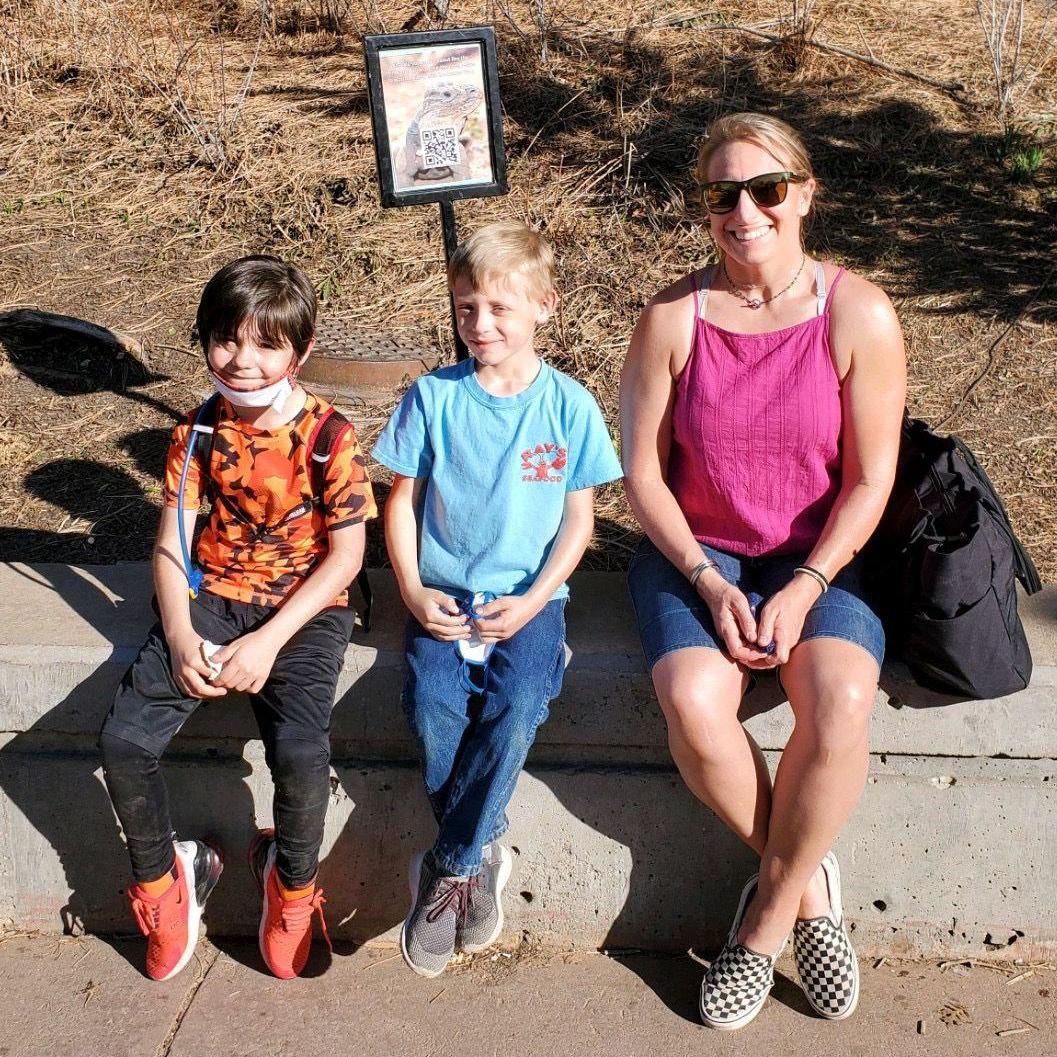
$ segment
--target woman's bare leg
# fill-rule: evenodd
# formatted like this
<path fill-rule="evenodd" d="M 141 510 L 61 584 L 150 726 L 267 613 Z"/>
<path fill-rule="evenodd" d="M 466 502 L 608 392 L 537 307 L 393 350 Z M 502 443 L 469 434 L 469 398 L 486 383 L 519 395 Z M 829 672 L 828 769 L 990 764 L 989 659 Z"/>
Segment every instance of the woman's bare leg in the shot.
<path fill-rule="evenodd" d="M 735 834 L 760 854 L 767 842 L 772 788 L 767 766 L 757 745 L 736 717 L 748 678 L 735 663 L 716 649 L 697 647 L 668 653 L 653 667 L 652 676 L 658 698 L 667 722 L 669 747 L 674 761 L 689 790 L 712 810 Z"/>
<path fill-rule="evenodd" d="M 775 778 L 767 840 L 762 853 L 759 888 L 745 916 L 738 938 L 752 950 L 773 954 L 790 932 L 797 917 L 820 916 L 828 911 L 828 902 L 817 869 L 859 800 L 867 777 L 869 719 L 875 698 L 878 674 L 877 664 L 867 652 L 852 643 L 832 638 L 817 638 L 797 645 L 781 674 L 795 717 L 795 727 L 784 751 Z"/>

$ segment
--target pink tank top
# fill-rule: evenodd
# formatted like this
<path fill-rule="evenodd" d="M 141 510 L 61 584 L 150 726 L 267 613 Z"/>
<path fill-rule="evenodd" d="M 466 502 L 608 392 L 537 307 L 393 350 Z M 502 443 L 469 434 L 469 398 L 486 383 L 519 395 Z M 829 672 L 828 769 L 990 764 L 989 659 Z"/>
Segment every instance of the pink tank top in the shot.
<path fill-rule="evenodd" d="M 695 328 L 689 359 L 677 383 L 672 416 L 673 439 L 669 457 L 668 482 L 697 540 L 744 557 L 810 551 L 820 535 L 840 488 L 842 406 L 838 379 L 829 348 L 829 309 L 822 266 L 816 263 L 817 316 L 799 324 L 762 334 L 737 334 L 715 326 L 704 319 L 711 271 L 706 272 L 700 292 L 694 276 Z M 842 267 L 833 280 L 834 290 L 845 272 Z"/>

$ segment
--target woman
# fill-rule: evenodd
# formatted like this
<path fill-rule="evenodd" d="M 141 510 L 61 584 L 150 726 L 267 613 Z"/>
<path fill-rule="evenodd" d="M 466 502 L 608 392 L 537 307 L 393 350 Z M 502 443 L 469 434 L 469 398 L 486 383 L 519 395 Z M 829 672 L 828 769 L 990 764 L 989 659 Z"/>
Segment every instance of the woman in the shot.
<path fill-rule="evenodd" d="M 746 885 L 727 943 L 706 974 L 701 991 L 701 1019 L 712 1028 L 739 1029 L 756 1016 L 773 984 L 773 964 L 793 932 L 798 973 L 812 1008 L 829 1020 L 848 1017 L 858 1001 L 858 967 L 843 921 L 838 868 L 831 847 L 861 794 L 868 768 L 868 726 L 883 655 L 884 631 L 862 596 L 855 559 L 879 520 L 893 481 L 905 393 L 905 360 L 900 327 L 886 294 L 861 277 L 806 256 L 800 235 L 817 187 L 809 158 L 795 130 L 775 118 L 745 113 L 718 119 L 699 151 L 697 171 L 719 264 L 676 282 L 649 302 L 636 328 L 622 376 L 621 411 L 627 493 L 646 535 L 631 564 L 629 582 L 646 659 L 666 719 L 672 756 L 690 790 L 761 856 L 760 872 Z M 737 721 L 738 706 L 756 671 L 778 669 L 796 721 L 772 784 L 759 747 Z"/>

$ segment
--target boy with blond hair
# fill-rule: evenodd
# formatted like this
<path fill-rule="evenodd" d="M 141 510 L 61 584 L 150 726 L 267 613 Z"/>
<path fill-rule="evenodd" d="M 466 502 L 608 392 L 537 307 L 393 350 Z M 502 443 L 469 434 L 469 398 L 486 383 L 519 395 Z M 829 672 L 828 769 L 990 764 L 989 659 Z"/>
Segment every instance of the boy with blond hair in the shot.
<path fill-rule="evenodd" d="M 506 810 L 535 734 L 564 675 L 566 579 L 578 564 L 593 532 L 593 487 L 622 476 L 600 409 L 585 388 L 544 362 L 535 351 L 536 329 L 552 315 L 556 302 L 553 253 L 544 238 L 519 222 L 499 222 L 479 230 L 455 252 L 447 272 L 459 329 L 471 358 L 418 379 L 402 400 L 372 451 L 396 475 L 385 509 L 386 541 L 401 593 L 410 613 L 405 642 L 407 669 L 402 702 L 423 759 L 426 790 L 439 828 L 433 847 L 411 859 L 411 907 L 400 936 L 407 965 L 422 976 L 437 976 L 459 946 L 472 953 L 496 941 L 503 926 L 501 893 L 511 870 L 511 855 L 498 841 L 507 828 Z"/>

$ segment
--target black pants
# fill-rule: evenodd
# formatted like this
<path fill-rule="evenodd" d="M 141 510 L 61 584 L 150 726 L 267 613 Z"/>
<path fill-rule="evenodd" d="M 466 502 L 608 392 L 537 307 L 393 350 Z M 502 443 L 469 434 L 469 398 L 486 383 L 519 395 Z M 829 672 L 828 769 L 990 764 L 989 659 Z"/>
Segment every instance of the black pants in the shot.
<path fill-rule="evenodd" d="M 326 609 L 303 626 L 279 651 L 269 678 L 259 694 L 249 695 L 275 786 L 273 809 L 276 832 L 276 859 L 280 880 L 288 888 L 306 887 L 316 874 L 329 792 L 329 728 L 337 682 L 352 629 L 355 611 L 341 607 Z M 201 701 L 184 695 L 173 678 L 169 648 L 158 622 L 124 678 L 99 736 L 106 784 L 125 835 L 136 882 L 156 880 L 174 865 L 173 834 L 166 786 L 158 763 L 169 743 Z M 193 629 L 205 639 L 223 645 L 261 626 L 275 612 L 274 608 L 252 605 L 201 592 L 190 604 Z"/>

